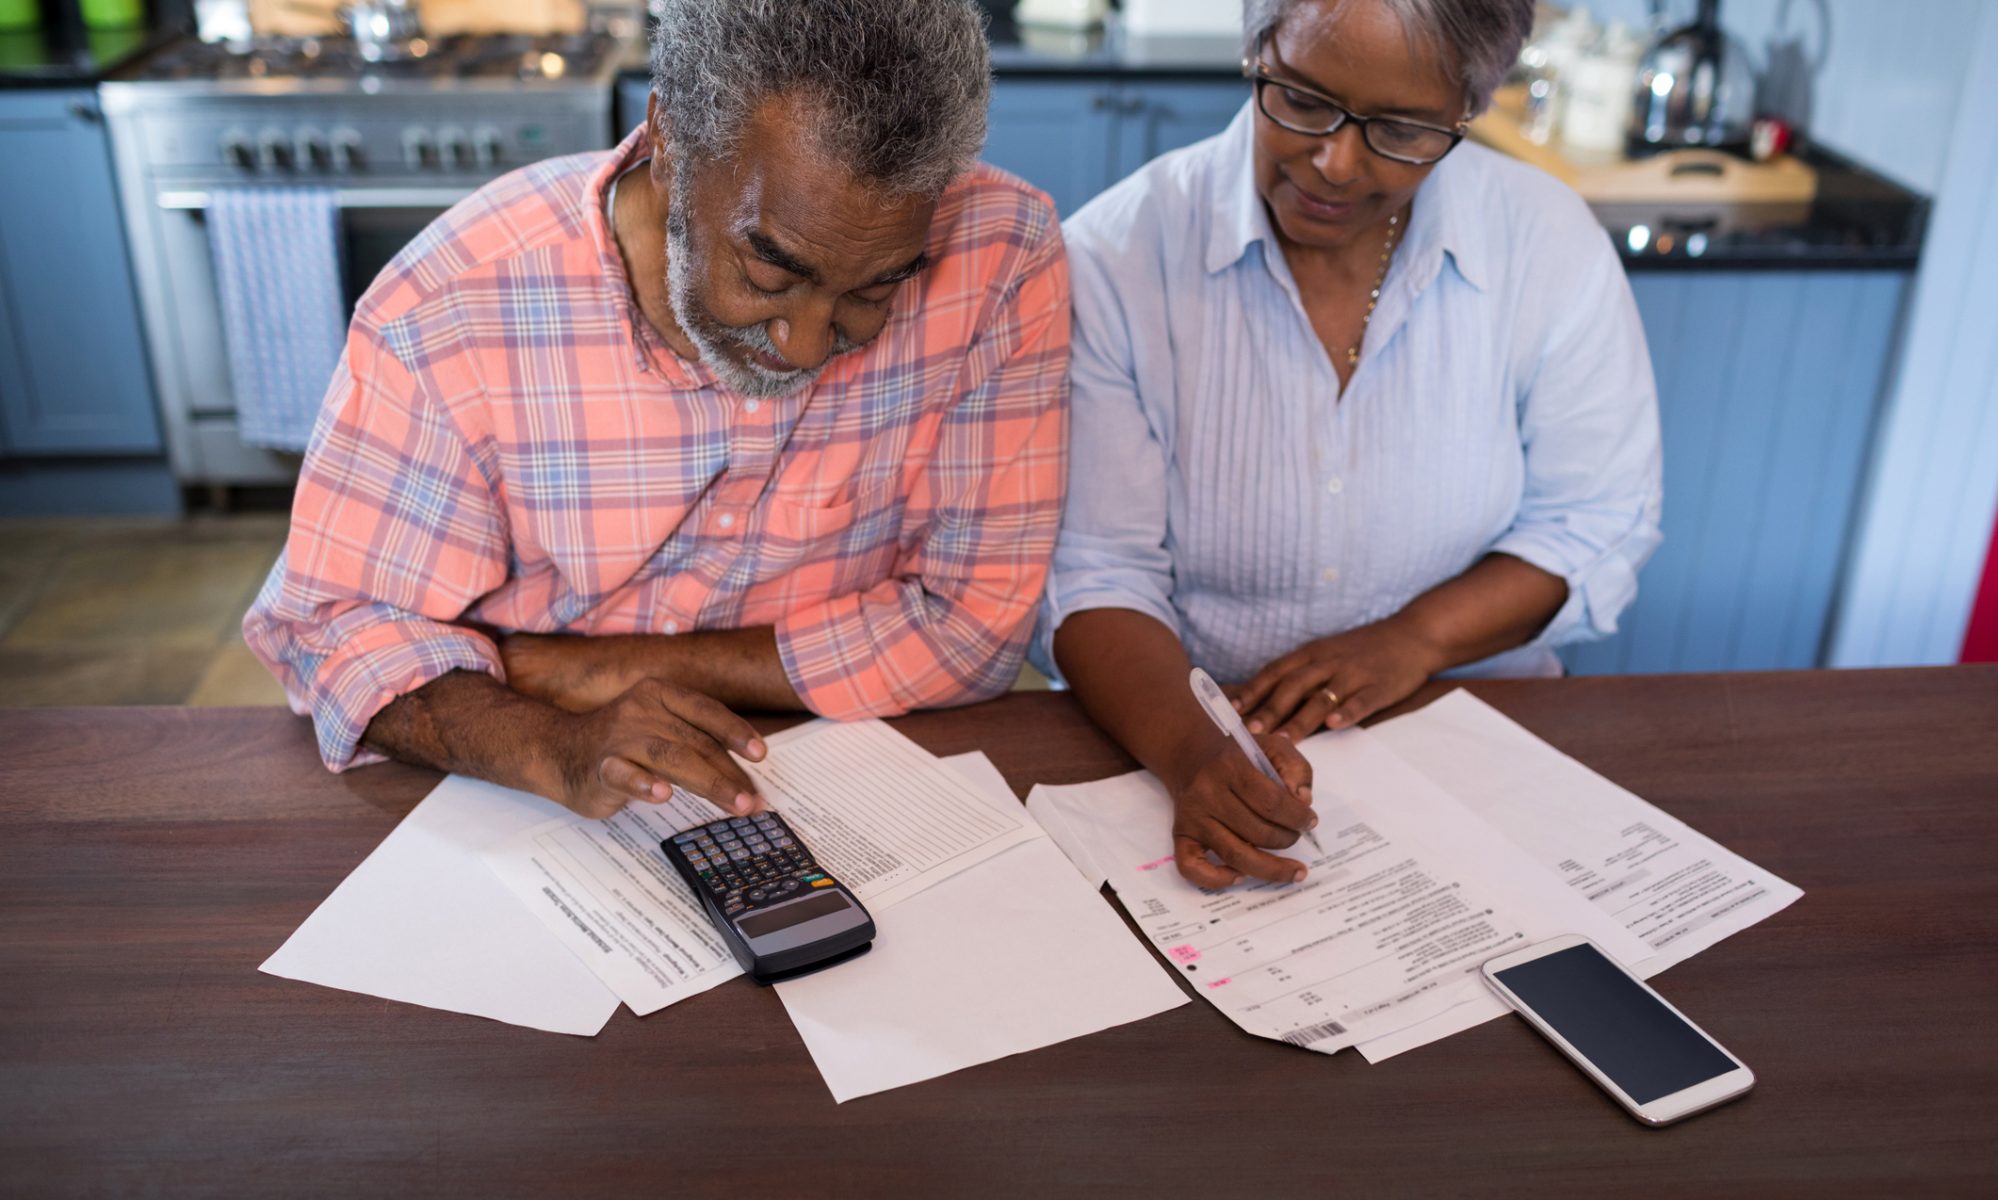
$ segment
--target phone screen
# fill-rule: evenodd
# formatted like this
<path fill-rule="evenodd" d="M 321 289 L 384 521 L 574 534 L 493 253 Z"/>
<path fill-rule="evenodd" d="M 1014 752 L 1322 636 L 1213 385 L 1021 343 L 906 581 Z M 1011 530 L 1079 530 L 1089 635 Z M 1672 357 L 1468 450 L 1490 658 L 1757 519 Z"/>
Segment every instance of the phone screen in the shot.
<path fill-rule="evenodd" d="M 1646 1104 L 1738 1068 L 1738 1064 L 1590 945 L 1578 945 L 1496 973 L 1495 977 L 1638 1104 Z"/>

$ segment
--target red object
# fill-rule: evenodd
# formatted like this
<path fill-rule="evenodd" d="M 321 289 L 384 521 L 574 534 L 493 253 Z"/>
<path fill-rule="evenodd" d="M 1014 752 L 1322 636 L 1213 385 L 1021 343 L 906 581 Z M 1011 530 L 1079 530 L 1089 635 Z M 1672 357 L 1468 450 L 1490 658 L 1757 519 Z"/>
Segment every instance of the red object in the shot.
<path fill-rule="evenodd" d="M 1988 554 L 1983 577 L 1960 658 L 1963 663 L 1984 662 L 1998 662 L 1998 525 L 1995 525 L 1992 546 Z"/>

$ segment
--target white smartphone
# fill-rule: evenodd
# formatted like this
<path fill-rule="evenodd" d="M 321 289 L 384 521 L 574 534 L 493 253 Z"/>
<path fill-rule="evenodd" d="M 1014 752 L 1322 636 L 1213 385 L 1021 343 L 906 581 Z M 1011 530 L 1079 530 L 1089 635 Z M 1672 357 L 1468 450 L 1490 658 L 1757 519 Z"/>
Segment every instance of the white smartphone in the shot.
<path fill-rule="evenodd" d="M 1585 937 L 1566 935 L 1488 960 L 1481 969 L 1488 984 L 1541 1034 L 1641 1122 L 1654 1127 L 1666 1125 L 1741 1096 L 1754 1085 L 1753 1072 L 1685 1016 Z"/>

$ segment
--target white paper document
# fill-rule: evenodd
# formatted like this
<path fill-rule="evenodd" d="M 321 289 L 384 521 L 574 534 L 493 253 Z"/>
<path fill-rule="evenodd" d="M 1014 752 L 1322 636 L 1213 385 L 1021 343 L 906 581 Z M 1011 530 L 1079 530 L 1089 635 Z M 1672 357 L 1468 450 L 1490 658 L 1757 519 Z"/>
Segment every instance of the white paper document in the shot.
<path fill-rule="evenodd" d="M 796 831 L 831 874 L 847 886 L 877 915 L 902 900 L 1039 834 L 1022 810 L 1002 811 L 984 800 L 961 776 L 879 721 L 842 724 L 825 721 L 771 741 L 766 761 L 748 766 L 767 801 Z M 678 793 L 664 805 L 634 804 L 605 822 L 565 815 L 519 834 L 486 854 L 487 863 L 524 906 L 638 1015 L 645 1015 L 741 973 L 697 901 L 660 853 L 660 841 L 723 815 L 704 800 Z"/>
<path fill-rule="evenodd" d="M 1646 979 L 1787 907 L 1803 894 L 1798 888 L 1739 856 L 1555 749 L 1469 693 L 1459 689 L 1414 713 L 1383 723 L 1370 731 L 1379 742 L 1484 818 L 1563 884 L 1624 926 L 1647 945 L 1644 957 L 1625 962 Z M 1435 1040 L 1511 1011 L 1493 996 L 1483 995 L 1457 1010 L 1358 1047 L 1372 1062 Z"/>
<path fill-rule="evenodd" d="M 1610 918 L 1547 874 L 1523 851 L 1361 730 L 1308 738 L 1299 748 L 1313 764 L 1322 856 L 1302 841 L 1285 853 L 1305 861 L 1311 872 L 1301 885 L 1245 883 L 1210 893 L 1179 876 L 1171 855 L 1171 803 L 1162 785 L 1145 771 L 1074 787 L 1036 789 L 1032 811 L 1049 813 L 1088 865 L 1100 867 L 1139 928 L 1196 989 L 1246 1031 L 1327 1053 L 1446 1012 L 1484 991 L 1476 968 L 1493 955 L 1561 933 L 1584 932 L 1622 961 L 1641 957 L 1648 948 Z"/>
<path fill-rule="evenodd" d="M 1186 1003 L 1186 996 L 1147 951 L 1130 937 L 1116 913 L 1046 837 L 1037 836 L 885 910 L 876 910 L 877 939 L 871 952 L 831 970 L 778 984 L 776 988 L 834 1098 L 842 1102 L 1148 1017 Z M 945 759 L 1003 811 L 1020 807 L 1001 776 L 981 754 Z"/>
<path fill-rule="evenodd" d="M 482 861 L 482 851 L 563 812 L 558 806 L 536 797 L 453 775 L 418 805 L 260 968 L 268 974 L 554 1032 L 590 1036 L 599 1032 L 617 1008 L 617 996 L 522 908 Z"/>

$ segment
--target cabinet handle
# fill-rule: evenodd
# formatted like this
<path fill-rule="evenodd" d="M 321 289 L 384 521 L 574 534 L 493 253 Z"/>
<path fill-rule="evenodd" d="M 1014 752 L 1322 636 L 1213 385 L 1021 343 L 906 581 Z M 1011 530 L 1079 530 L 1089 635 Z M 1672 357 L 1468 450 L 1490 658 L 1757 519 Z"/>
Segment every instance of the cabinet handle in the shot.
<path fill-rule="evenodd" d="M 67 108 L 69 113 L 78 120 L 91 124 L 101 123 L 102 117 L 100 112 L 92 105 L 79 101 L 68 103 Z"/>

